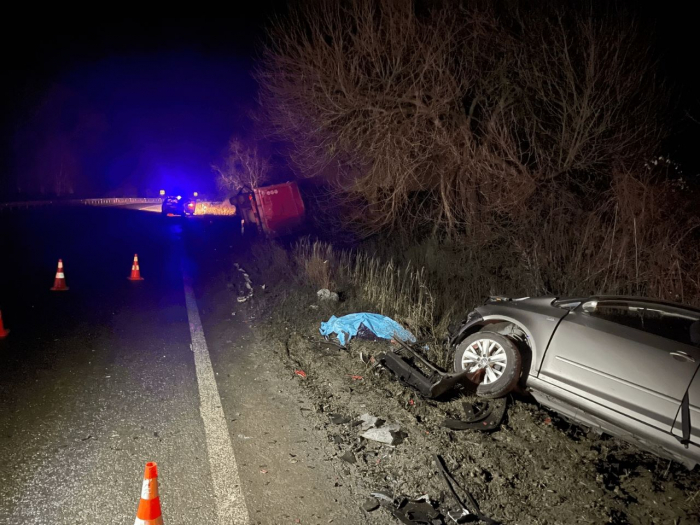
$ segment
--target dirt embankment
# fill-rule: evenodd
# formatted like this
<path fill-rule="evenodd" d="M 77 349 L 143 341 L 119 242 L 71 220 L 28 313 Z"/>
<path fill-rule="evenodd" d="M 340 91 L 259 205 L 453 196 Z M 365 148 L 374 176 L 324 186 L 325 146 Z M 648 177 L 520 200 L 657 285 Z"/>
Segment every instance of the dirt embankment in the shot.
<path fill-rule="evenodd" d="M 387 343 L 352 340 L 347 351 L 320 345 L 319 324 L 332 315 L 344 315 L 368 306 L 352 298 L 337 303 L 319 302 L 313 290 L 287 275 L 274 275 L 274 267 L 252 259 L 239 261 L 249 269 L 256 287 L 256 296 L 243 306 L 254 314 L 256 335 L 269 349 L 271 358 L 283 360 L 291 376 L 297 370 L 305 372 L 296 376 L 315 409 L 316 424 L 325 430 L 337 453 L 336 457 L 358 495 L 381 491 L 413 498 L 426 494 L 446 511 L 454 504 L 434 464 L 433 453 L 442 455 L 452 476 L 473 494 L 483 513 L 506 524 L 613 523 L 697 523 L 700 518 L 700 473 L 640 451 L 635 447 L 605 436 L 598 436 L 566 422 L 525 398 L 510 397 L 506 417 L 499 429 L 491 433 L 448 430 L 440 425 L 446 417 L 462 417 L 464 395 L 441 401 L 424 400 L 416 392 L 396 381 L 388 371 L 364 362 L 387 348 Z M 394 447 L 359 437 L 358 417 L 367 413 L 400 426 L 405 439 Z M 398 522 L 381 508 L 372 512 L 386 515 L 387 524 Z"/>

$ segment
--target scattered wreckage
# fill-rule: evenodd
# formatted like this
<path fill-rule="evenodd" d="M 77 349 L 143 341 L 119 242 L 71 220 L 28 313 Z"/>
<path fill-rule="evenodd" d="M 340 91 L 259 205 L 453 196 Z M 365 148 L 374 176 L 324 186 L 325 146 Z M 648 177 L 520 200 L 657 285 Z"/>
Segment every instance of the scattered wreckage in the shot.
<path fill-rule="evenodd" d="M 405 496 L 393 496 L 387 492 L 379 491 L 370 494 L 371 498 L 364 503 L 363 509 L 368 512 L 372 512 L 380 507 L 384 508 L 402 523 L 409 525 L 442 525 L 446 523 L 483 523 L 489 525 L 498 525 L 499 523 L 481 512 L 478 504 L 469 491 L 459 485 L 446 468 L 443 458 L 435 453 L 433 460 L 449 492 L 456 504 L 444 509 L 427 495 L 424 495 L 412 500 Z"/>
<path fill-rule="evenodd" d="M 586 298 L 543 297 L 514 299 L 493 296 L 450 330 L 449 345 L 454 352 L 454 372 L 444 372 L 424 358 L 414 336 L 395 321 L 377 314 L 354 314 L 322 323 L 321 333 L 325 336 L 336 333 L 342 346 L 356 335 L 396 341 L 399 347 L 377 355 L 376 360 L 427 398 L 440 397 L 455 388 L 473 388 L 478 397 L 488 400 L 502 399 L 516 388 L 526 389 L 540 403 L 576 423 L 620 438 L 663 457 L 678 461 L 691 469 L 700 461 L 700 334 L 700 310 L 675 303 L 628 297 L 595 296 Z M 466 421 L 449 421 L 447 428 L 474 428 L 466 425 L 486 421 L 485 428 L 495 428 L 505 408 L 495 402 L 482 407 L 465 407 Z"/>

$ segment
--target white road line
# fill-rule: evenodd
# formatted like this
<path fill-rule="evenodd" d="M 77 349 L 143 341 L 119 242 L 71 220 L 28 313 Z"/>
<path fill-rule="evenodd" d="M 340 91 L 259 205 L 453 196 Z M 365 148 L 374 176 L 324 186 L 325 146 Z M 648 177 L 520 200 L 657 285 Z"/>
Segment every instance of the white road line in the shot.
<path fill-rule="evenodd" d="M 215 493 L 219 525 L 248 525 L 249 517 L 242 490 L 232 446 L 211 362 L 191 281 L 183 265 L 184 290 L 200 397 L 200 411 L 204 426 L 211 473 Z"/>

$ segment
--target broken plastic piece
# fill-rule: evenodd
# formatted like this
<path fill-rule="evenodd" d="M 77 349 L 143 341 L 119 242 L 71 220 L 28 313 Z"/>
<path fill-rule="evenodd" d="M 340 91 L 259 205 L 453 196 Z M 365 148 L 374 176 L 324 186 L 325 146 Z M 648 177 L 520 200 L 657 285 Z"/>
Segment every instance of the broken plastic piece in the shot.
<path fill-rule="evenodd" d="M 440 524 L 444 523 L 442 515 L 435 507 L 428 497 L 424 496 L 414 500 L 411 500 L 404 496 L 394 498 L 383 492 L 376 492 L 371 495 L 379 500 L 379 504 L 390 512 L 396 518 L 402 523 L 409 525 L 428 524 Z"/>
<path fill-rule="evenodd" d="M 367 413 L 361 415 L 358 419 L 361 423 L 361 430 L 365 431 L 369 429 L 377 426 L 381 426 L 385 421 L 377 417 L 371 415 Z"/>
<path fill-rule="evenodd" d="M 303 370 L 295 369 L 294 372 L 297 375 L 303 378 L 306 378 L 307 376 L 305 372 Z"/>
<path fill-rule="evenodd" d="M 403 434 L 398 424 L 394 423 L 375 428 L 370 428 L 362 434 L 360 436 L 367 439 L 391 445 L 395 445 L 400 444 L 403 440 Z"/>
<path fill-rule="evenodd" d="M 460 420 L 447 418 L 443 421 L 441 426 L 454 430 L 476 430 L 487 431 L 497 429 L 503 419 L 507 405 L 507 399 L 501 399 L 491 400 L 479 409 L 470 403 L 463 403 L 463 407 L 465 414 L 465 420 Z"/>
<path fill-rule="evenodd" d="M 424 396 L 430 398 L 436 398 L 453 388 L 456 384 L 466 382 L 468 371 L 457 373 L 448 373 L 441 371 L 403 341 L 397 340 L 403 351 L 409 354 L 410 358 L 405 358 L 394 351 L 390 351 L 377 355 L 377 360 L 396 375 L 399 380 L 418 390 Z M 428 375 L 411 362 L 412 360 L 419 361 L 423 368 L 428 370 Z"/>
<path fill-rule="evenodd" d="M 356 460 L 355 456 L 352 451 L 348 450 L 344 454 L 340 456 L 340 458 L 348 463 L 355 464 Z"/>
<path fill-rule="evenodd" d="M 341 414 L 329 414 L 329 418 L 331 422 L 332 423 L 337 425 L 342 424 L 346 424 L 351 422 L 351 418 L 348 417 Z"/>
<path fill-rule="evenodd" d="M 367 512 L 373 512 L 374 510 L 378 509 L 380 505 L 376 498 L 368 498 L 361 507 Z"/>
<path fill-rule="evenodd" d="M 468 491 L 457 484 L 453 477 L 449 474 L 441 456 L 436 454 L 433 456 L 437 467 L 445 482 L 450 492 L 462 511 L 463 516 L 468 516 L 471 511 L 480 521 L 489 525 L 498 525 L 500 523 L 482 514 L 476 501 Z M 464 504 L 457 492 L 456 489 L 458 489 L 464 493 L 472 506 L 472 511 Z M 457 521 L 457 523 L 462 523 L 465 521 Z"/>

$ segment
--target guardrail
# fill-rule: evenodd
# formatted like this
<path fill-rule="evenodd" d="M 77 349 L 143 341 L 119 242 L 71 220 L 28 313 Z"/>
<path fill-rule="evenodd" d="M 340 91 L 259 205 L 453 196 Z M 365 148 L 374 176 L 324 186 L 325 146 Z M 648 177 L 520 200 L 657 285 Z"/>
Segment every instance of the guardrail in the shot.
<path fill-rule="evenodd" d="M 75 205 L 102 206 L 110 206 L 132 204 L 160 204 L 163 198 L 101 198 L 99 199 L 84 199 L 62 200 L 36 201 L 15 202 L 7 203 L 0 203 L 0 211 L 8 210 L 36 208 L 37 207 Z"/>

